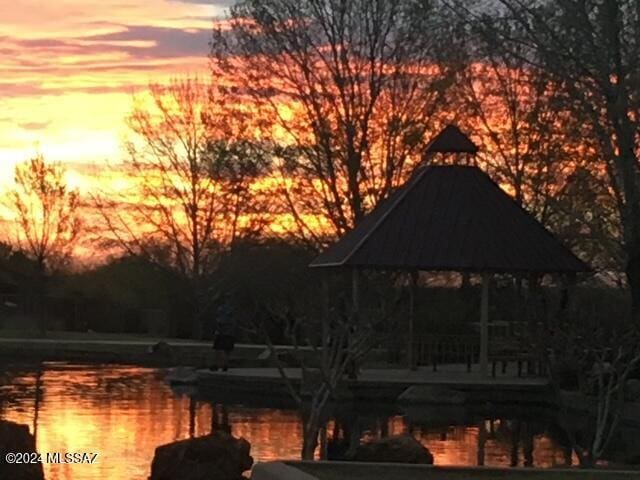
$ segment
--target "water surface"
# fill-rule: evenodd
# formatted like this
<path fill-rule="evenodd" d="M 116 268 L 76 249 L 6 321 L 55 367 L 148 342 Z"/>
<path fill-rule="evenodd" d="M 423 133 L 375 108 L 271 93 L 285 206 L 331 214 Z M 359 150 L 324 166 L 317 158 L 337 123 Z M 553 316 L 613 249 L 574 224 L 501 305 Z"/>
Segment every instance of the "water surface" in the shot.
<path fill-rule="evenodd" d="M 252 454 L 257 461 L 299 458 L 302 440 L 300 415 L 292 407 L 271 405 L 267 398 L 206 401 L 172 389 L 164 382 L 166 370 L 124 366 L 76 365 L 61 363 L 46 363 L 40 366 L 8 365 L 0 378 L 1 418 L 29 425 L 36 435 L 38 452 L 98 452 L 98 463 L 91 465 L 44 465 L 47 480 L 86 480 L 90 479 L 141 480 L 148 477 L 155 448 L 163 444 L 208 433 L 222 423 L 227 423 L 234 435 L 246 438 L 252 444 Z M 490 411 L 424 410 L 401 412 L 392 406 L 362 405 L 339 410 L 329 422 L 327 452 L 330 457 L 339 459 L 350 445 L 364 439 L 405 432 L 409 432 L 430 449 L 438 465 L 530 465 L 547 467 L 576 462 L 562 445 L 562 436 L 555 427 L 552 419 L 533 411 L 522 411 L 494 413 Z"/>

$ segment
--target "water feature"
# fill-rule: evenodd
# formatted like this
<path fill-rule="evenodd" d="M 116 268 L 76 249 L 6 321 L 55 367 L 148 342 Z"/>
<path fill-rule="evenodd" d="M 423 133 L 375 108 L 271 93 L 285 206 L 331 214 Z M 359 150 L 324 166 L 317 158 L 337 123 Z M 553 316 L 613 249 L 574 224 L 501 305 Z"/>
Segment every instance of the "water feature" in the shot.
<path fill-rule="evenodd" d="M 90 479 L 135 480 L 147 478 L 154 450 L 158 445 L 208 433 L 220 423 L 228 423 L 234 435 L 246 438 L 252 444 L 252 454 L 257 461 L 299 458 L 302 441 L 300 415 L 289 405 L 270 404 L 269 398 L 247 399 L 243 397 L 211 400 L 201 399 L 171 388 L 164 381 L 166 370 L 127 366 L 101 365 L 77 365 L 51 362 L 40 365 L 5 365 L 0 376 L 0 417 L 28 425 L 36 435 L 37 447 L 40 452 L 98 452 L 99 456 L 96 464 L 44 465 L 47 480 L 83 480 Z M 363 405 L 338 410 L 328 425 L 328 455 L 338 459 L 351 442 L 361 439 L 409 431 L 432 451 L 437 465 L 489 465 L 508 466 L 514 464 L 547 467 L 575 461 L 558 440 L 562 438 L 551 417 L 544 412 L 527 409 L 496 412 L 485 406 L 472 411 L 458 409 L 399 411 L 394 406 Z"/>

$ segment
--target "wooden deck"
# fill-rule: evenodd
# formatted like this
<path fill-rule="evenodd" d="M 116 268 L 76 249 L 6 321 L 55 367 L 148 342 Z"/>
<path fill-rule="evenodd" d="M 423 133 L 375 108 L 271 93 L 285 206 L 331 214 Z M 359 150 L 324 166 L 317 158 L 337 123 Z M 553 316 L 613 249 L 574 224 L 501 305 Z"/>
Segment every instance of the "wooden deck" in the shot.
<path fill-rule="evenodd" d="M 547 379 L 531 377 L 517 377 L 514 365 L 508 367 L 506 374 L 501 373 L 494 378 L 481 376 L 476 364 L 469 373 L 465 364 L 455 365 L 443 365 L 436 373 L 430 367 L 422 367 L 415 370 L 392 368 L 364 369 L 356 380 L 345 379 L 344 385 L 346 390 L 354 400 L 394 402 L 401 393 L 409 387 L 415 385 L 438 385 L 465 392 L 475 402 L 514 403 L 549 403 L 549 387 Z M 207 370 L 198 370 L 197 374 L 199 391 L 204 394 L 217 394 L 222 391 L 261 395 L 288 395 L 283 379 L 277 368 L 238 368 L 223 372 L 214 372 Z M 297 368 L 286 368 L 285 373 L 295 387 L 299 389 L 301 381 L 301 370 Z"/>

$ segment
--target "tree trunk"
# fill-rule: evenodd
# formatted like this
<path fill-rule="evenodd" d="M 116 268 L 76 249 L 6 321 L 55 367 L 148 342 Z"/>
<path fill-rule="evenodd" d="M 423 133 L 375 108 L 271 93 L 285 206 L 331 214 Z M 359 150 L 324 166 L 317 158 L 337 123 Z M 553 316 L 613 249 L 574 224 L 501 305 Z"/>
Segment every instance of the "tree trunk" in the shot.
<path fill-rule="evenodd" d="M 200 277 L 196 274 L 193 279 L 191 288 L 192 302 L 192 316 L 191 323 L 192 321 L 191 335 L 194 340 L 201 340 L 205 338 L 205 331 L 206 319 L 204 318 L 205 314 L 205 307 L 206 301 L 203 294 L 203 283 Z"/>
<path fill-rule="evenodd" d="M 582 452 L 575 450 L 578 457 L 579 463 L 579 467 L 583 469 L 592 469 L 595 467 L 595 463 L 591 454 L 591 452 Z"/>
<path fill-rule="evenodd" d="M 625 271 L 631 297 L 631 311 L 632 317 L 637 326 L 640 326 L 640 242 L 637 241 L 638 245 L 627 246 L 627 261 Z"/>
<path fill-rule="evenodd" d="M 301 456 L 302 460 L 314 460 L 315 452 L 318 445 L 318 437 L 320 428 L 319 415 L 318 413 L 312 411 L 304 425 L 304 431 L 302 451 Z"/>
<path fill-rule="evenodd" d="M 37 327 L 39 332 L 42 336 L 46 336 L 47 327 L 45 305 L 46 275 L 44 271 L 44 266 L 39 266 L 36 281 L 36 307 L 35 311 Z"/>
<path fill-rule="evenodd" d="M 329 396 L 329 392 L 321 387 L 316 393 L 310 404 L 306 416 L 303 406 L 303 419 L 304 423 L 303 432 L 303 443 L 301 455 L 303 460 L 314 460 L 315 455 L 315 451 L 318 445 L 318 438 L 320 431 L 323 417 Z"/>

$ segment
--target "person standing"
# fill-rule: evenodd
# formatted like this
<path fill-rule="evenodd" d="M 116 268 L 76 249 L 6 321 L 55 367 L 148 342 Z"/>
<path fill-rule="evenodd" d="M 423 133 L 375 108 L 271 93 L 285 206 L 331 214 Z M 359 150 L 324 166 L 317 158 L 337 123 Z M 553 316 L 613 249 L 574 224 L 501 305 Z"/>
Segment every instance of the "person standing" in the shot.
<path fill-rule="evenodd" d="M 227 372 L 229 365 L 229 358 L 234 348 L 236 339 L 234 311 L 230 294 L 225 294 L 220 304 L 216 310 L 214 325 L 213 345 L 214 355 L 214 364 L 210 369 L 216 371 L 220 369 Z"/>

